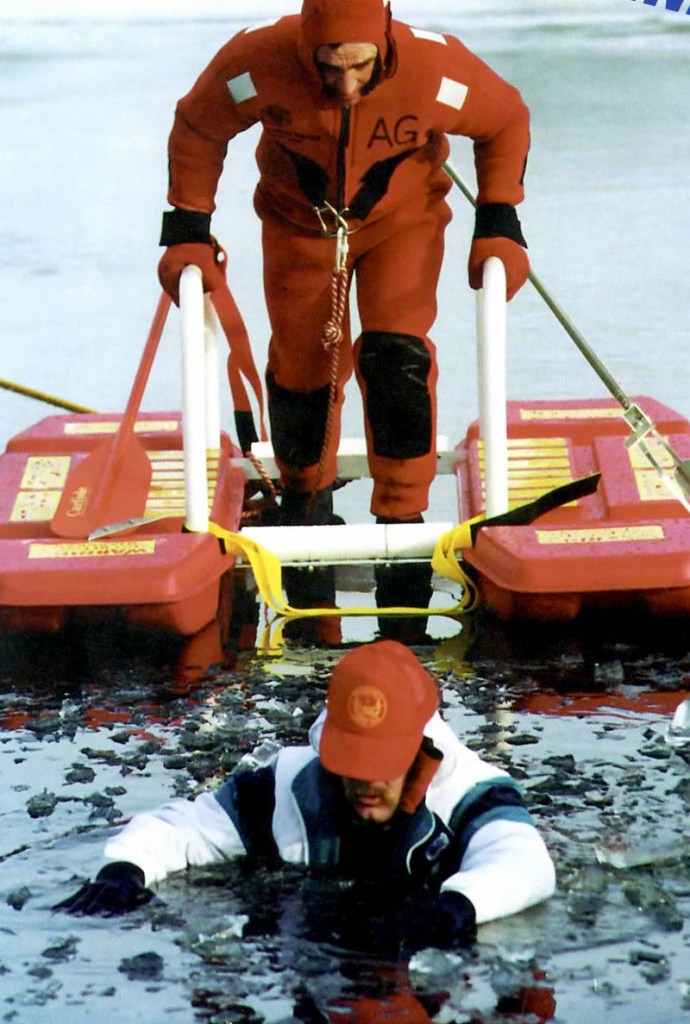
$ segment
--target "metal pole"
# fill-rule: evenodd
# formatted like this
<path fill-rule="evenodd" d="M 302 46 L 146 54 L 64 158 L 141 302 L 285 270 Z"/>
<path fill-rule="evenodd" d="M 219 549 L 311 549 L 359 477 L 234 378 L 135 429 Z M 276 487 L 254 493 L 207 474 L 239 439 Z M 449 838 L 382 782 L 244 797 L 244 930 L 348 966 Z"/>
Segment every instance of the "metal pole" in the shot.
<path fill-rule="evenodd" d="M 539 294 L 575 343 L 588 362 L 613 396 L 627 413 L 633 403 L 601 361 L 571 320 L 559 305 L 535 273 L 531 269 L 528 278 Z M 476 199 L 467 185 L 456 170 L 446 161 L 444 168 L 451 179 L 471 204 L 476 208 Z"/>
<path fill-rule="evenodd" d="M 637 444 L 649 462 L 657 471 L 673 495 L 690 512 L 690 460 L 682 460 L 670 445 L 667 439 L 661 436 L 653 423 L 640 407 L 633 402 L 599 358 L 535 273 L 530 270 L 528 278 L 544 301 L 571 338 L 596 374 L 622 408 L 624 417 L 631 429 L 633 435 L 626 441 L 626 445 Z M 444 168 L 449 176 L 472 205 L 476 207 L 476 199 L 467 185 L 456 170 L 446 161 Z M 673 460 L 673 474 L 669 473 L 660 463 L 647 442 L 652 438 Z"/>

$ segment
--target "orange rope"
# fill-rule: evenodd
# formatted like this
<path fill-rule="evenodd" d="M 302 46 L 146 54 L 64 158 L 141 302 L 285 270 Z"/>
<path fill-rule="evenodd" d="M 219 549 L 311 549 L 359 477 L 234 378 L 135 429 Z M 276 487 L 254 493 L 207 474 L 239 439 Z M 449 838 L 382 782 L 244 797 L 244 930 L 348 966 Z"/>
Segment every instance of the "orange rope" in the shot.
<path fill-rule="evenodd" d="M 257 471 L 261 482 L 260 489 L 263 497 L 250 499 L 246 496 L 240 520 L 242 525 L 249 525 L 253 523 L 259 523 L 265 510 L 276 505 L 277 490 L 273 482 L 260 459 L 250 451 L 246 453 L 246 457 Z"/>
<path fill-rule="evenodd" d="M 277 493 L 276 488 L 272 480 L 269 476 L 261 460 L 249 450 L 246 456 L 257 471 L 269 494 L 270 494 L 274 499 Z"/>
<path fill-rule="evenodd" d="M 324 328 L 322 343 L 331 353 L 331 360 L 328 403 L 323 441 L 312 494 L 309 507 L 311 515 L 316 494 L 320 489 L 333 430 L 333 416 L 336 403 L 339 378 L 339 366 L 340 344 L 343 338 L 343 325 L 347 304 L 349 277 L 346 265 L 340 264 L 333 272 L 331 283 L 331 315 Z"/>

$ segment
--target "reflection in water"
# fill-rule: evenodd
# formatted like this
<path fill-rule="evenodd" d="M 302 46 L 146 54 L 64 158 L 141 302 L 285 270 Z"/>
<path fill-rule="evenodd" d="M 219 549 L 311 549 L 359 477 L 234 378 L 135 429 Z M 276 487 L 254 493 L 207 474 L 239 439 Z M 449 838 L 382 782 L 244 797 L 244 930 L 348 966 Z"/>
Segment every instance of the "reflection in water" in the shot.
<path fill-rule="evenodd" d="M 24 697 L 34 693 L 43 705 L 52 698 L 78 697 L 88 687 L 101 683 L 112 689 L 135 680 L 142 680 L 142 687 L 160 695 L 162 699 L 184 693 L 191 687 L 209 678 L 212 672 L 233 670 L 241 653 L 253 647 L 256 637 L 258 607 L 245 573 L 227 573 L 222 582 L 218 617 L 193 636 L 185 637 L 161 631 L 136 628 L 109 614 L 98 615 L 97 610 L 74 616 L 64 628 L 54 633 L 6 631 L 0 632 L 0 693 L 21 692 Z"/>
<path fill-rule="evenodd" d="M 495 1003 L 489 1015 L 472 1008 L 474 997 L 471 973 L 480 959 L 474 948 L 448 952 L 429 950 L 411 960 L 400 952 L 396 900 L 378 884 L 342 882 L 332 878 L 307 876 L 299 869 L 252 870 L 243 864 L 205 872 L 194 880 L 205 890 L 204 911 L 186 889 L 186 905 L 194 910 L 187 917 L 184 945 L 196 954 L 209 973 L 201 972 L 190 999 L 204 1019 L 218 1020 L 232 1008 L 234 1020 L 252 1020 L 249 986 L 236 975 L 240 947 L 256 973 L 254 980 L 265 992 L 268 972 L 281 977 L 283 992 L 290 989 L 291 1011 L 279 1020 L 319 1024 L 425 1024 L 436 1019 L 470 1022 L 488 1021 L 539 1024 L 554 1017 L 554 994 L 544 974 L 530 961 L 518 964 L 497 958 L 489 975 Z M 205 914 L 204 931 L 196 934 L 198 912 Z M 218 985 L 218 975 L 227 967 L 227 985 Z"/>

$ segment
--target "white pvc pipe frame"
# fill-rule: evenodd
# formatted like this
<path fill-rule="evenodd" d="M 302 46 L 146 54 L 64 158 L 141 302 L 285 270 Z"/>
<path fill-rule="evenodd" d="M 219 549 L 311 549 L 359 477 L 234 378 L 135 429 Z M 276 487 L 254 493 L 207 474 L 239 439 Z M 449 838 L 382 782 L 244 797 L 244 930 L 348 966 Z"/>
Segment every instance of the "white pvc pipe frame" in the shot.
<path fill-rule="evenodd" d="M 207 532 L 209 524 L 207 454 L 218 449 L 220 444 L 219 381 L 216 314 L 209 297 L 203 293 L 202 275 L 198 267 L 190 265 L 183 270 L 180 280 L 180 294 L 183 392 L 182 410 L 185 486 L 185 526 L 192 532 Z"/>
<path fill-rule="evenodd" d="M 218 450 L 220 440 L 219 380 L 217 344 L 217 318 L 210 299 L 204 295 L 200 269 L 189 265 L 182 273 L 180 282 L 183 394 L 183 435 L 186 507 L 185 524 L 190 531 L 207 532 L 209 523 L 207 461 L 208 450 Z M 498 515 L 508 509 L 508 474 L 506 406 L 506 277 L 502 262 L 492 256 L 483 267 L 483 288 L 477 293 L 477 363 L 481 433 L 485 448 L 485 505 L 487 516 Z M 282 561 L 349 561 L 358 559 L 421 558 L 430 556 L 438 536 L 452 526 L 448 522 L 385 527 L 375 525 L 319 528 L 257 528 L 255 539 L 267 544 Z"/>
<path fill-rule="evenodd" d="M 490 256 L 483 265 L 483 288 L 477 292 L 477 362 L 480 432 L 484 445 L 485 487 L 485 507 L 487 518 L 508 511 L 508 460 L 506 394 L 506 275 L 502 260 Z"/>

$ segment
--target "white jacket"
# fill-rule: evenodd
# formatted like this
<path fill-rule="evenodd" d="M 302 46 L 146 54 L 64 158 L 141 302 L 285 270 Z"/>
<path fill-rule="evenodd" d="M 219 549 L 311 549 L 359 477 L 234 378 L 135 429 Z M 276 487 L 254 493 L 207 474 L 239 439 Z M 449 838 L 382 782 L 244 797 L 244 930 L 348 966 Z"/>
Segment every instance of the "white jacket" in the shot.
<path fill-rule="evenodd" d="M 215 793 L 205 792 L 192 801 L 173 799 L 154 811 L 136 815 L 105 847 L 105 859 L 135 862 L 144 872 L 147 886 L 190 865 L 203 865 L 254 852 L 258 838 L 264 848 L 272 847 L 285 863 L 337 867 L 339 844 L 337 820 L 332 808 L 339 781 L 324 770 L 317 759 L 323 713 L 310 729 L 310 746 L 283 748 L 266 768 L 232 775 Z M 460 891 L 472 901 L 479 923 L 519 912 L 552 896 L 555 888 L 555 870 L 547 848 L 522 802 L 518 787 L 506 772 L 488 763 L 460 742 L 437 712 L 424 731 L 444 757 L 420 807 L 404 826 L 394 854 L 410 876 L 435 871 L 442 890 Z"/>

